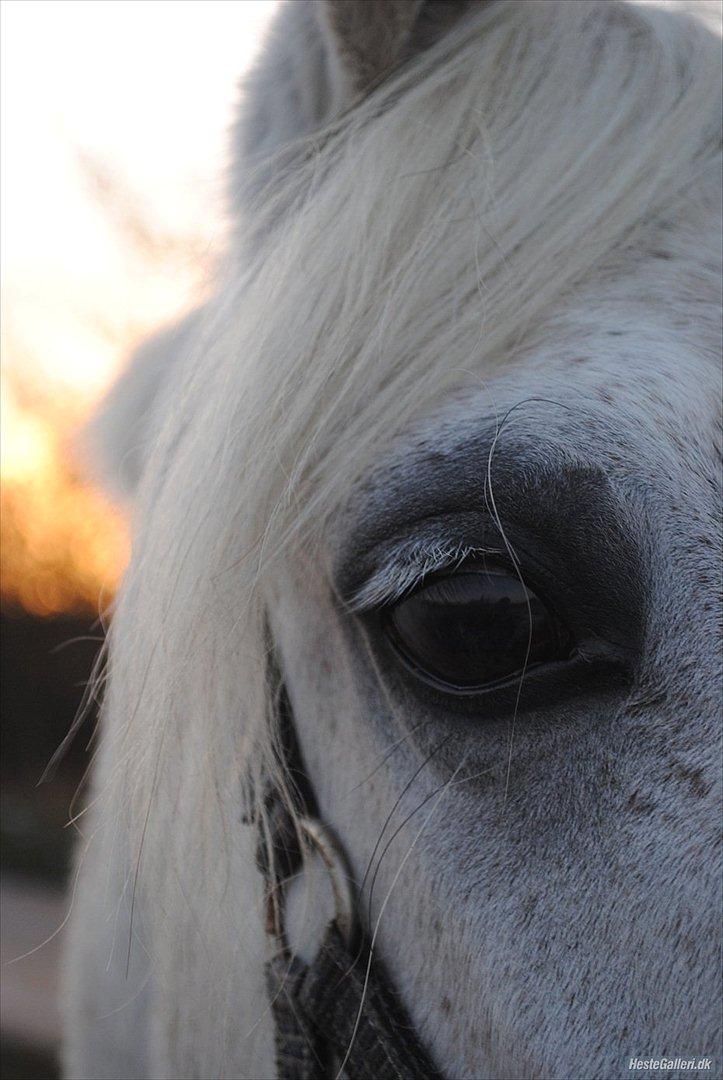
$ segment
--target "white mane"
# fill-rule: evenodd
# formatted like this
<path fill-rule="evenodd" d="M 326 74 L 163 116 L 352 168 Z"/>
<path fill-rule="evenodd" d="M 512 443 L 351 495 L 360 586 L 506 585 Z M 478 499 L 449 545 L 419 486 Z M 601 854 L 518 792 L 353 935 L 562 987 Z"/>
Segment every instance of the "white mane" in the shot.
<path fill-rule="evenodd" d="M 185 896 L 201 878 L 208 911 L 231 902 L 224 852 L 236 843 L 241 823 L 227 812 L 273 762 L 272 689 L 268 676 L 266 610 L 278 567 L 292 556 L 324 560 L 326 526 L 370 464 L 401 428 L 448 391 L 476 384 L 494 365 L 510 362 L 575 284 L 615 268 L 644 250 L 646 224 L 667 213 L 717 160 L 720 59 L 712 8 L 695 5 L 695 17 L 675 7 L 599 3 L 494 4 L 482 9 L 321 134 L 309 139 L 250 216 L 255 247 L 236 255 L 207 321 L 183 367 L 183 381 L 151 461 L 137 507 L 137 545 L 112 624 L 104 737 L 116 771 L 98 795 L 108 824 L 127 816 L 137 886 L 163 911 L 178 883 Z M 181 806 L 196 828 L 192 838 L 164 827 Z"/>

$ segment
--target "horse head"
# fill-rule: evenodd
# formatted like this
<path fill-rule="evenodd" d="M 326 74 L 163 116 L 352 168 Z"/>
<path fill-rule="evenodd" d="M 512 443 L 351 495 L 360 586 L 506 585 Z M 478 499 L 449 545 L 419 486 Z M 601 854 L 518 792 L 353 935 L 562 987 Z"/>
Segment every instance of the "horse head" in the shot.
<path fill-rule="evenodd" d="M 447 1077 L 626 1075 L 630 1058 L 701 1058 L 719 1053 L 717 996 L 719 631 L 719 291 L 720 287 L 719 54 L 712 12 L 622 3 L 330 2 L 285 4 L 247 86 L 235 133 L 229 198 L 237 221 L 229 255 L 206 305 L 145 347 L 98 421 L 134 495 L 135 548 L 110 629 L 107 684 L 88 845 L 81 849 L 70 966 L 70 1075 L 275 1076 L 272 1016 L 265 986 L 264 880 L 255 855 L 268 820 L 267 788 L 290 793 L 279 718 L 282 696 L 319 814 L 347 852 L 373 968 L 383 963 L 415 1031 Z M 288 932 L 295 951 L 309 956 L 330 912 L 328 877 L 312 860 L 288 893 Z"/>

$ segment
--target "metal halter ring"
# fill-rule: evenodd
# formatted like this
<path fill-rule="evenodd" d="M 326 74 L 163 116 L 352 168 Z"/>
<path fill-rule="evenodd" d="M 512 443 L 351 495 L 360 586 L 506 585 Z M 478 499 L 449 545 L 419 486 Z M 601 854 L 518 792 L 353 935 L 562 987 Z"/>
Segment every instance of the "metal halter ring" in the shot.
<path fill-rule="evenodd" d="M 349 949 L 353 945 L 356 935 L 355 894 L 348 859 L 338 840 L 319 819 L 310 817 L 301 817 L 298 822 L 299 829 L 319 855 L 328 872 L 331 884 L 335 911 L 334 920 L 345 944 Z"/>
<path fill-rule="evenodd" d="M 352 949 L 357 937 L 357 923 L 355 909 L 355 893 L 348 860 L 338 840 L 324 824 L 315 817 L 302 816 L 297 818 L 295 824 L 299 832 L 320 857 L 329 875 L 334 904 L 334 921 L 346 947 Z M 275 939 L 283 952 L 290 952 L 284 926 L 282 890 L 277 886 L 269 889 L 267 896 L 267 930 Z"/>

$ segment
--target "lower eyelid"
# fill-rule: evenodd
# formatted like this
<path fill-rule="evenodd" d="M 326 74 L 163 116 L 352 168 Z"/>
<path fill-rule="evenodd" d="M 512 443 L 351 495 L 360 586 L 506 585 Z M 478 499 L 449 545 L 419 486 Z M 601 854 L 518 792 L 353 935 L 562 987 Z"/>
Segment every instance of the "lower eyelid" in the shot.
<path fill-rule="evenodd" d="M 596 655 L 585 658 L 577 648 L 568 660 L 534 665 L 526 670 L 521 686 L 519 673 L 481 687 L 451 687 L 431 678 L 424 678 L 410 669 L 408 661 L 395 655 L 395 665 L 399 671 L 403 668 L 408 672 L 405 681 L 408 687 L 415 686 L 424 694 L 423 701 L 427 707 L 434 707 L 435 698 L 440 709 L 447 711 L 455 702 L 463 714 L 486 721 L 503 720 L 513 713 L 520 715 L 532 710 L 557 707 L 561 702 L 583 697 L 587 694 L 628 688 L 633 677 L 629 657 L 622 658 L 618 650 L 607 651 L 600 647 Z"/>

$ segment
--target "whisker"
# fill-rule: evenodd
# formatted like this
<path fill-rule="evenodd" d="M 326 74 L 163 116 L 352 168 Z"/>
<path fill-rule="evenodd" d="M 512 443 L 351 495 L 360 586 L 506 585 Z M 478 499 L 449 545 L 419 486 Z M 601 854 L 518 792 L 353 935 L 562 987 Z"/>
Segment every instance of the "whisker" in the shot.
<path fill-rule="evenodd" d="M 368 904 L 368 922 L 371 926 L 373 893 L 382 863 L 393 842 L 406 825 L 428 801 L 445 788 L 459 785 L 492 773 L 494 769 L 490 768 L 460 779 L 446 782 L 427 794 L 420 804 L 407 815 L 388 840 L 377 862 L 370 886 Z"/>
<path fill-rule="evenodd" d="M 369 860 L 359 888 L 360 894 L 363 893 L 366 882 L 377 852 L 382 841 L 386 830 L 393 816 L 405 795 L 424 768 L 440 749 L 453 737 L 449 734 L 436 745 L 415 771 L 398 796 L 386 818 Z"/>
<path fill-rule="evenodd" d="M 371 772 L 352 788 L 350 789 L 349 794 L 352 794 L 374 777 L 377 773 L 403 743 L 408 739 L 410 734 L 412 734 L 422 726 L 421 722 L 413 727 L 407 733 L 396 740 Z"/>
<path fill-rule="evenodd" d="M 405 865 L 441 800 L 459 771 L 463 766 L 466 760 L 466 755 L 453 773 L 448 782 L 444 785 L 430 811 L 401 861 L 387 893 L 381 906 L 371 939 L 361 999 L 350 1041 L 344 1058 L 334 1080 L 340 1080 L 349 1057 L 358 1031 L 369 982 L 372 960 L 381 921 L 388 902 Z"/>
<path fill-rule="evenodd" d="M 519 408 L 532 403 L 544 403 L 557 405 L 562 408 L 569 409 L 565 404 L 547 398 L 531 397 L 518 402 L 509 408 L 498 425 L 488 455 L 485 482 L 485 500 L 489 496 L 488 505 L 497 526 L 510 559 L 521 584 L 525 589 L 525 599 L 528 615 L 528 637 L 524 662 L 520 675 L 510 727 L 507 764 L 503 797 L 503 807 L 507 802 L 511 772 L 515 726 L 520 704 L 524 679 L 528 670 L 533 638 L 533 622 L 531 604 L 522 573 L 520 563 L 515 551 L 506 534 L 495 501 L 492 484 L 492 460 L 502 431 L 510 416 Z"/>

